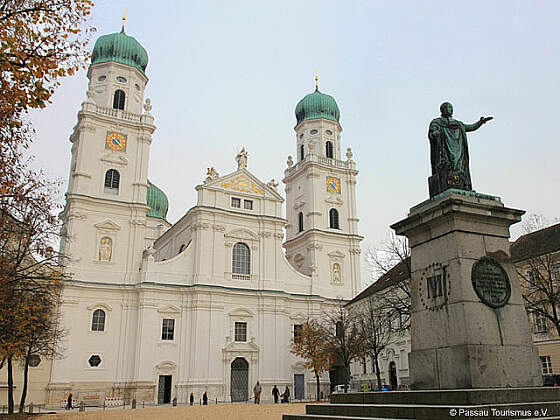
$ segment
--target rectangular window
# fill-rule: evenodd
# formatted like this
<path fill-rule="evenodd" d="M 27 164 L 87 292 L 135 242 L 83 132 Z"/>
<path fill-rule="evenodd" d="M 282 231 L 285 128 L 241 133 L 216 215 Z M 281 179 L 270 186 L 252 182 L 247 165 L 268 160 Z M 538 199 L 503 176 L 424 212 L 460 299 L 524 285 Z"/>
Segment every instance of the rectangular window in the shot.
<path fill-rule="evenodd" d="M 538 284 L 540 277 L 538 270 L 535 268 L 528 270 L 527 274 L 529 281 L 534 284 Z"/>
<path fill-rule="evenodd" d="M 535 332 L 540 333 L 547 332 L 547 325 L 546 318 L 538 314 L 534 313 L 533 316 L 534 328 Z"/>
<path fill-rule="evenodd" d="M 552 368 L 551 360 L 550 356 L 542 356 L 540 357 L 542 368 L 542 374 L 544 375 L 551 374 L 553 373 Z"/>
<path fill-rule="evenodd" d="M 365 357 L 362 359 L 362 363 L 363 373 L 364 375 L 367 374 L 367 361 Z"/>
<path fill-rule="evenodd" d="M 241 199 L 239 198 L 232 197 L 231 200 L 231 207 L 238 208 L 242 207 L 241 206 Z"/>
<path fill-rule="evenodd" d="M 244 200 L 244 208 L 248 210 L 252 210 L 253 208 L 253 201 L 251 200 Z"/>
<path fill-rule="evenodd" d="M 162 340 L 173 340 L 174 338 L 174 326 L 175 320 L 173 319 L 163 319 L 162 330 Z"/>
<path fill-rule="evenodd" d="M 247 323 L 245 322 L 235 322 L 235 341 L 238 342 L 246 342 L 247 340 Z"/>
<path fill-rule="evenodd" d="M 560 283 L 560 264 L 557 264 L 552 267 L 552 280 L 555 282 Z"/>
<path fill-rule="evenodd" d="M 294 337 L 294 342 L 300 342 L 301 338 L 302 329 L 302 325 L 294 325 L 293 333 Z"/>

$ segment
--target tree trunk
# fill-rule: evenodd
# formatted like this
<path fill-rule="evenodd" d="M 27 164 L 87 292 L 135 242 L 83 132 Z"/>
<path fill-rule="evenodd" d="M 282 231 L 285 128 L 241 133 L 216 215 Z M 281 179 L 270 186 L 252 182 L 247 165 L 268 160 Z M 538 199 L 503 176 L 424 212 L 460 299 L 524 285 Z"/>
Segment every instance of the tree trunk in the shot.
<path fill-rule="evenodd" d="M 13 385 L 13 378 L 12 365 L 12 361 L 11 357 L 7 358 L 8 365 L 7 363 L 8 383 L 8 414 L 14 414 L 14 406 Z"/>
<path fill-rule="evenodd" d="M 344 368 L 344 393 L 347 393 L 348 391 L 349 377 L 350 367 L 349 365 L 345 365 Z"/>
<path fill-rule="evenodd" d="M 378 359 L 377 355 L 374 356 L 375 365 L 375 369 L 377 381 L 378 388 L 381 389 L 382 387 L 379 368 Z"/>
<path fill-rule="evenodd" d="M 320 399 L 320 378 L 318 373 L 316 372 L 315 371 L 316 383 L 316 400 L 319 401 Z"/>
<path fill-rule="evenodd" d="M 24 413 L 25 403 L 27 391 L 28 384 L 28 380 L 29 360 L 30 355 L 29 352 L 26 356 L 25 360 L 24 373 L 24 378 L 21 397 L 20 402 L 19 409 L 19 413 Z"/>

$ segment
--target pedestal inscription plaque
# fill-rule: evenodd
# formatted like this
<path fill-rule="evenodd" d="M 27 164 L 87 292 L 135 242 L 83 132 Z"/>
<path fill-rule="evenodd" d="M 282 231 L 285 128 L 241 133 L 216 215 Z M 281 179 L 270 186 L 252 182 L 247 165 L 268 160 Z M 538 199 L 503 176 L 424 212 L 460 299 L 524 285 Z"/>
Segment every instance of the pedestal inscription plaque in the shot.
<path fill-rule="evenodd" d="M 500 308 L 507 304 L 511 295 L 511 285 L 507 273 L 501 265 L 490 257 L 482 257 L 473 264 L 471 278 L 473 287 L 477 295 L 483 303 L 493 308 Z"/>

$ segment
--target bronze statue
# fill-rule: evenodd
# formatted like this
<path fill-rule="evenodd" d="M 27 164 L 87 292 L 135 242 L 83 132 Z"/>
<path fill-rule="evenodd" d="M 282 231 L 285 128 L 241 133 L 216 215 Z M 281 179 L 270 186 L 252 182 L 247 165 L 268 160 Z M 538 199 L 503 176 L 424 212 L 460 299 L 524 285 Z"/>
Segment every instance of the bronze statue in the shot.
<path fill-rule="evenodd" d="M 453 110 L 451 103 L 447 102 L 440 105 L 441 117 L 432 120 L 429 127 L 428 137 L 430 142 L 431 162 L 432 175 L 428 178 L 430 198 L 450 188 L 466 190 L 472 190 L 471 178 L 469 168 L 469 156 L 466 132 L 474 131 L 494 117 L 481 117 L 479 121 L 473 124 L 466 124 L 452 118 Z"/>

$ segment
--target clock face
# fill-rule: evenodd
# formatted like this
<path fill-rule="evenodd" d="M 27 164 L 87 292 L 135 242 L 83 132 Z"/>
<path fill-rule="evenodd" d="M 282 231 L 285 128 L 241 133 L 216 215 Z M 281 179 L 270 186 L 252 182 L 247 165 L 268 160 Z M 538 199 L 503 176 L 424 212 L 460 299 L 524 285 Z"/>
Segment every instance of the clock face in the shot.
<path fill-rule="evenodd" d="M 328 176 L 326 180 L 327 187 L 327 191 L 331 193 L 335 193 L 340 194 L 341 188 L 340 183 L 340 179 L 332 176 Z"/>
<path fill-rule="evenodd" d="M 121 151 L 125 149 L 126 147 L 126 136 L 123 134 L 115 132 L 111 132 L 107 134 L 106 141 L 106 148 L 108 148 L 114 151 Z"/>

